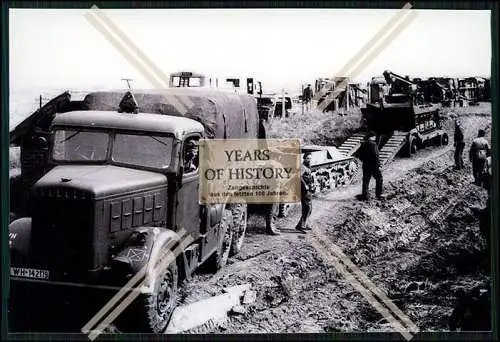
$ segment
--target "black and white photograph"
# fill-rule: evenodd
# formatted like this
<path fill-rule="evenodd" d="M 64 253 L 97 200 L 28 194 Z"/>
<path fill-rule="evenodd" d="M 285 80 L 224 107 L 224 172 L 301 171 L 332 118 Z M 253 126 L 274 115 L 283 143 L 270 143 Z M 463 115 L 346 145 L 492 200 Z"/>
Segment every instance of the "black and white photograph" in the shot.
<path fill-rule="evenodd" d="M 492 331 L 491 277 L 492 119 L 491 90 L 492 46 L 490 10 L 427 10 L 401 2 L 401 8 L 247 8 L 117 9 L 90 7 L 85 9 L 9 8 L 9 259 L 8 332 L 85 334 L 92 341 L 106 334 L 137 333 L 173 334 L 396 333 L 408 341 L 422 332 Z M 296 171 L 295 196 L 264 202 L 225 199 L 218 202 L 200 201 L 202 190 L 214 194 L 201 160 L 208 143 L 246 139 L 260 149 L 230 151 L 235 159 L 266 166 L 282 179 Z M 296 167 L 278 169 L 279 162 L 266 154 L 273 139 L 299 141 Z M 280 194 L 280 190 L 256 177 L 237 194 Z"/>

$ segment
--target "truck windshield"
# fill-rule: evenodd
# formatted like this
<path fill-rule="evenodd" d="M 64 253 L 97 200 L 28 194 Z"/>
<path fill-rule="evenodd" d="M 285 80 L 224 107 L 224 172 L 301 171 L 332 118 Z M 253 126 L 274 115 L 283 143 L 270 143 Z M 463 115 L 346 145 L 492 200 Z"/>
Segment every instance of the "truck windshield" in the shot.
<path fill-rule="evenodd" d="M 112 157 L 113 161 L 126 164 L 154 168 L 163 169 L 169 166 L 171 159 L 171 155 L 173 143 L 173 138 L 169 137 L 148 135 L 122 134 L 116 134 L 113 148 Z"/>
<path fill-rule="evenodd" d="M 70 129 L 60 129 L 55 131 L 53 154 L 53 159 L 57 161 L 105 161 L 106 159 L 109 143 L 109 134 L 102 132 L 89 131 Z"/>

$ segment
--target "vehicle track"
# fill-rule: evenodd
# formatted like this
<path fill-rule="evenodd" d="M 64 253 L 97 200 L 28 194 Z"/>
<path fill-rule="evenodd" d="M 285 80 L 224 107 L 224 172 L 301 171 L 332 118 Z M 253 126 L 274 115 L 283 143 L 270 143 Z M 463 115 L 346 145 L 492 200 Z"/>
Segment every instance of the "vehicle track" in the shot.
<path fill-rule="evenodd" d="M 250 306 L 247 313 L 232 317 L 225 326 L 206 328 L 204 332 L 250 333 L 259 332 L 290 332 L 361 331 L 375 327 L 389 329 L 379 317 L 375 321 L 379 320 L 378 324 L 372 323 L 373 317 L 366 317 L 372 310 L 367 302 L 317 256 L 317 252 L 305 241 L 304 235 L 293 230 L 300 216 L 300 205 L 294 205 L 290 210 L 288 216 L 277 221 L 277 226 L 283 233 L 279 236 L 269 236 L 263 235 L 264 220 L 262 218 L 250 219 L 245 244 L 241 253 L 230 260 L 230 264 L 215 275 L 198 275 L 183 290 L 186 301 L 191 301 L 209 296 L 220 294 L 224 287 L 249 282 L 257 293 L 256 303 Z M 423 149 L 410 158 L 394 159 L 383 171 L 385 185 L 389 196 L 394 187 L 407 185 L 396 181 L 405 181 L 405 174 L 429 162 L 440 161 L 431 166 L 430 173 L 438 175 L 448 172 L 453 164 L 453 143 L 447 146 Z M 311 221 L 316 228 L 321 228 L 323 232 L 336 224 L 342 223 L 350 209 L 362 208 L 362 204 L 353 198 L 360 190 L 359 178 L 350 185 L 315 196 Z M 452 199 L 435 206 L 420 222 L 402 236 L 402 240 L 412 241 L 421 236 L 422 231 L 431 224 L 439 224 L 440 218 L 454 208 L 458 200 Z M 466 139 L 470 141 L 476 135 L 478 128 L 484 128 L 490 118 L 482 116 L 467 116 L 463 118 L 466 122 Z M 405 217 L 418 217 L 426 206 L 424 202 L 405 213 Z M 388 292 L 390 286 L 377 276 L 374 282 Z M 466 180 L 471 178 L 467 169 L 459 176 Z M 367 209 L 379 208 L 380 204 L 373 202 L 367 205 Z M 333 240 L 342 249 L 348 248 L 340 241 Z M 368 272 L 370 264 L 363 265 L 369 276 L 375 272 Z M 400 259 L 406 258 L 404 248 L 400 253 Z M 388 240 L 387 236 L 380 230 L 383 239 Z M 451 137 L 454 131 L 448 130 Z M 464 151 L 464 159 L 468 155 Z"/>

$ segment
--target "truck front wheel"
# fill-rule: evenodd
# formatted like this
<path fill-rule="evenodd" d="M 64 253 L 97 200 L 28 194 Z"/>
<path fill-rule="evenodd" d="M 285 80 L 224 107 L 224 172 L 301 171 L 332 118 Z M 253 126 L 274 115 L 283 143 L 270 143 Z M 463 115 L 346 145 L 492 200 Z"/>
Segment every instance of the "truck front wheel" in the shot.
<path fill-rule="evenodd" d="M 172 262 L 168 268 L 156 275 L 154 289 L 153 293 L 145 294 L 141 293 L 138 297 L 130 306 L 125 314 L 125 320 L 117 323 L 120 331 L 126 331 L 132 328 L 133 332 L 158 333 L 163 333 L 167 326 L 173 312 L 176 306 L 177 295 L 178 291 L 178 269 L 176 263 Z"/>
<path fill-rule="evenodd" d="M 448 145 L 448 134 L 444 133 L 441 138 L 442 145 Z"/>

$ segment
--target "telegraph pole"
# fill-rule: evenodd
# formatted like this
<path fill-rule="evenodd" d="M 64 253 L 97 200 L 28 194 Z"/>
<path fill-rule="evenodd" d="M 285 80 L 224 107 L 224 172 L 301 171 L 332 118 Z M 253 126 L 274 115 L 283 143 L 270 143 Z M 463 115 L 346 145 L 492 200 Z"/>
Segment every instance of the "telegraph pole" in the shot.
<path fill-rule="evenodd" d="M 130 82 L 134 80 L 130 78 L 123 78 L 120 80 L 128 82 L 127 83 L 128 89 L 131 89 Z"/>
<path fill-rule="evenodd" d="M 285 90 L 286 89 L 282 88 L 282 117 L 281 117 L 282 119 L 285 118 Z"/>
<path fill-rule="evenodd" d="M 303 98 L 304 90 L 304 84 L 301 85 L 302 92 L 301 97 L 302 95 L 301 99 L 302 98 L 301 104 L 302 110 L 302 115 L 304 115 L 304 96 Z"/>

